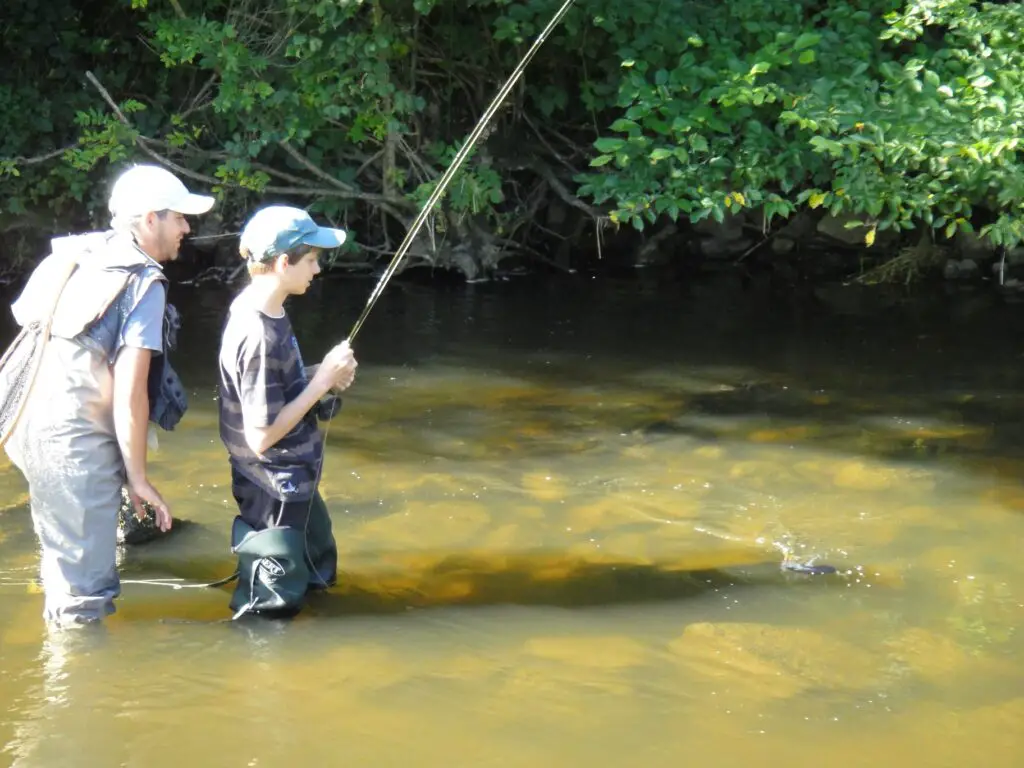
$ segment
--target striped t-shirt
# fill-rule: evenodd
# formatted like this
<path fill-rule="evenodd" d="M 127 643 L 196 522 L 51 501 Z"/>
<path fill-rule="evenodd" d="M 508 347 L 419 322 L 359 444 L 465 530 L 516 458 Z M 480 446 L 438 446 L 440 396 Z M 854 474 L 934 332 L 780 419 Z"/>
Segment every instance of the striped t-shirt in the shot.
<path fill-rule="evenodd" d="M 262 428 L 270 426 L 285 405 L 296 398 L 308 383 L 299 347 L 288 316 L 271 317 L 248 305 L 244 293 L 232 303 L 222 336 L 219 358 L 220 379 L 219 388 L 220 436 L 229 454 L 231 465 L 276 498 L 283 501 L 301 501 L 312 497 L 323 446 L 314 411 L 308 412 L 295 427 L 262 455 L 258 455 L 249 448 L 244 435 L 245 423 Z"/>

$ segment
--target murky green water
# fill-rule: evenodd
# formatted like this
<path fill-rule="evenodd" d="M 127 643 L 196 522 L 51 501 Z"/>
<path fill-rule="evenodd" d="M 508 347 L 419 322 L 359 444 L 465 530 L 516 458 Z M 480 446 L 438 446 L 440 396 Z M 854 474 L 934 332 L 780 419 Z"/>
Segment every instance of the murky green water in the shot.
<path fill-rule="evenodd" d="M 1024 643 L 1020 629 L 1024 600 L 1024 425 L 1019 306 L 916 303 L 869 312 L 798 309 L 751 292 L 582 279 L 433 289 L 392 285 L 358 339 L 359 377 L 330 433 L 324 485 L 341 553 L 340 584 L 291 623 L 228 622 L 228 589 L 175 589 L 131 581 L 216 579 L 233 571 L 227 540 L 233 511 L 214 404 L 214 353 L 226 292 L 177 286 L 174 299 L 187 317 L 179 366 L 194 395 L 182 429 L 161 436 L 154 477 L 183 524 L 174 536 L 124 553 L 119 611 L 103 632 L 46 637 L 34 578 L 37 559 L 22 479 L 5 461 L 0 478 L 0 763 L 21 766 L 645 766 L 714 765 L 1018 766 L 1024 762 Z M 291 308 L 309 363 L 350 328 L 371 285 L 333 281 Z M 780 571 L 783 550 L 839 566 L 839 576 L 805 577 Z"/>

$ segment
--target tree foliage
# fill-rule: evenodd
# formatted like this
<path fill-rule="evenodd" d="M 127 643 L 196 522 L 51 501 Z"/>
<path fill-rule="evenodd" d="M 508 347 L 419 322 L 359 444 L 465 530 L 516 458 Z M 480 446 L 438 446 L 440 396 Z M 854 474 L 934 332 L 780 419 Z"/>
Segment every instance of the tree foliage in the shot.
<path fill-rule="evenodd" d="M 1014 245 L 1023 238 L 1019 214 L 1024 197 L 1021 148 L 1024 6 L 961 0 L 728 0 L 580 0 L 537 56 L 479 148 L 452 185 L 419 256 L 434 262 L 444 243 L 476 238 L 534 252 L 580 233 L 579 225 L 554 234 L 540 220 L 552 201 L 560 201 L 581 221 L 613 220 L 642 231 L 669 220 L 695 222 L 753 208 L 770 228 L 803 209 L 852 216 L 863 224 L 868 246 L 879 231 L 933 228 L 942 238 L 973 230 L 996 245 Z M 9 63 L 0 76 L 0 173 L 4 229 L 18 222 L 101 223 L 109 171 L 130 159 L 156 159 L 217 192 L 225 230 L 236 226 L 258 199 L 288 199 L 356 229 L 361 246 L 386 253 L 401 235 L 489 101 L 561 2 L 548 0 L 60 0 L 48 4 L 8 0 L 3 40 Z"/>
<path fill-rule="evenodd" d="M 868 226 L 868 245 L 877 230 L 931 226 L 951 237 L 956 230 L 971 231 L 976 213 L 988 219 L 979 232 L 996 244 L 1014 244 L 1021 239 L 1020 133 L 1024 102 L 1020 86 L 1024 65 L 1024 47 L 1015 31 L 1024 20 L 1024 5 L 975 4 L 964 0 L 914 2 L 771 3 L 730 1 L 727 15 L 717 7 L 694 8 L 688 30 L 664 56 L 651 56 L 652 46 L 632 46 L 633 33 L 621 34 L 623 76 L 616 105 L 623 110 L 595 143 L 594 172 L 584 175 L 582 191 L 600 201 L 614 200 L 617 216 L 633 221 L 638 228 L 664 214 L 697 220 L 750 206 L 762 208 L 767 219 L 791 214 L 799 205 L 858 215 Z"/>

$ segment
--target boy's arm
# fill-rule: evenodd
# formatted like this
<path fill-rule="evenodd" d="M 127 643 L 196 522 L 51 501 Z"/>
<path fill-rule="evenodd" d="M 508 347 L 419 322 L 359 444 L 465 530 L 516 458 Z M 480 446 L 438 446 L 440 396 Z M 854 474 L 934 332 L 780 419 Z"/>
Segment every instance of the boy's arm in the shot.
<path fill-rule="evenodd" d="M 285 401 L 279 366 L 269 357 L 266 339 L 261 336 L 243 356 L 239 363 L 241 374 L 239 387 L 242 403 L 245 441 L 254 452 L 261 455 L 288 434 L 302 419 L 332 388 L 344 381 L 346 386 L 351 382 L 356 364 L 350 348 L 343 342 L 329 351 L 299 396 L 290 401 Z"/>
<path fill-rule="evenodd" d="M 298 397 L 286 402 L 279 367 L 271 357 L 274 353 L 268 348 L 266 339 L 261 336 L 244 347 L 238 363 L 240 376 L 239 387 L 243 416 L 243 430 L 246 443 L 255 454 L 262 455 L 284 437 L 296 426 L 327 392 L 330 386 L 322 376 L 313 376 Z"/>
<path fill-rule="evenodd" d="M 256 453 L 261 455 L 288 434 L 317 403 L 327 391 L 315 378 L 305 388 L 298 397 L 287 403 L 280 409 L 270 425 L 261 427 L 246 418 L 244 429 L 245 438 L 250 448 Z"/>
<path fill-rule="evenodd" d="M 321 421 L 329 421 L 340 412 L 342 405 L 342 399 L 339 394 L 340 390 L 336 387 L 332 387 L 327 394 L 320 398 L 314 412 L 317 418 Z M 315 364 L 310 366 L 305 366 L 304 370 L 307 381 L 312 380 L 321 365 Z"/>

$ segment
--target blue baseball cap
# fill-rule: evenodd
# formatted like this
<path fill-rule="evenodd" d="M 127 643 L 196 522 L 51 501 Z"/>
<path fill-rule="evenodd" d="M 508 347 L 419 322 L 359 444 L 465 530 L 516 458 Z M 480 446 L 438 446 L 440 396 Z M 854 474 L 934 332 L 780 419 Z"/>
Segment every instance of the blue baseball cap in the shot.
<path fill-rule="evenodd" d="M 328 249 L 338 247 L 346 241 L 346 234 L 344 230 L 318 226 L 305 210 L 288 206 L 272 205 L 258 210 L 245 225 L 240 236 L 240 248 L 248 250 L 250 262 L 268 262 L 285 252 L 299 245 Z"/>

